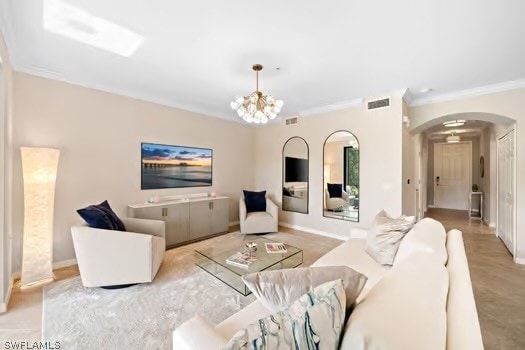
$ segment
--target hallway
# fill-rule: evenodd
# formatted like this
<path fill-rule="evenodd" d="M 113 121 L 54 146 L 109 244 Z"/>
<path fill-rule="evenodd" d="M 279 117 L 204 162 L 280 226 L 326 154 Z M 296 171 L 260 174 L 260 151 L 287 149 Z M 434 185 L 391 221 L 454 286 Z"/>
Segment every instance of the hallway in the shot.
<path fill-rule="evenodd" d="M 525 266 L 516 264 L 512 261 L 512 257 L 500 239 L 494 235 L 494 230 L 478 220 L 469 220 L 466 211 L 443 209 L 429 209 L 426 216 L 441 221 L 447 231 L 454 228 L 461 230 L 463 234 L 473 287 L 484 344 L 486 350 L 496 350 L 525 349 L 525 340 L 523 336 L 525 332 Z"/>

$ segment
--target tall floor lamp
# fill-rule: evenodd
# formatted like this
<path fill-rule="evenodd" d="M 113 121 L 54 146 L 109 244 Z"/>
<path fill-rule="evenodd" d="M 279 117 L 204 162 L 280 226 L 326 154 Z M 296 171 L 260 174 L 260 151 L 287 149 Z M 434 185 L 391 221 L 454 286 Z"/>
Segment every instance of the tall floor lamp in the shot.
<path fill-rule="evenodd" d="M 21 281 L 21 286 L 27 286 L 53 279 L 52 263 L 53 243 L 53 228 L 54 206 L 56 176 L 60 151 L 56 149 L 28 147 L 21 147 L 21 153 L 23 173 L 24 193 L 24 223 L 23 246 L 23 255 Z"/>

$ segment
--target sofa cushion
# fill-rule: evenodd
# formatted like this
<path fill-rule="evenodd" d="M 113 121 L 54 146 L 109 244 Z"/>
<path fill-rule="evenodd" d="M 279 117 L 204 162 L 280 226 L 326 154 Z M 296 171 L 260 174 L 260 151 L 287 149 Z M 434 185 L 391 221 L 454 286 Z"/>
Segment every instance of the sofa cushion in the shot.
<path fill-rule="evenodd" d="M 255 212 L 266 212 L 266 191 L 262 191 L 258 192 L 243 190 L 246 207 L 246 213 Z"/>
<path fill-rule="evenodd" d="M 107 200 L 106 200 L 101 203 L 97 205 L 91 205 L 85 208 L 79 209 L 78 208 L 77 212 L 86 222 L 90 227 L 102 229 L 112 230 L 125 231 L 125 227 L 123 223 L 114 212 L 111 208 Z"/>
<path fill-rule="evenodd" d="M 317 260 L 312 266 L 347 266 L 365 275 L 368 279 L 363 291 L 358 298 L 358 301 L 363 298 L 370 289 L 388 272 L 389 266 L 382 266 L 372 259 L 365 251 L 366 239 L 351 238 L 335 248 Z"/>
<path fill-rule="evenodd" d="M 266 212 L 252 212 L 247 215 L 245 221 L 250 222 L 251 225 L 258 225 L 256 224 L 266 225 L 272 218 L 271 214 L 270 214 Z"/>
<path fill-rule="evenodd" d="M 355 302 L 366 282 L 367 278 L 362 274 L 346 266 L 325 266 L 323 267 L 309 267 L 258 272 L 243 276 L 242 279 L 246 285 L 263 304 L 268 309 L 273 312 L 281 311 L 286 309 L 300 297 L 321 284 L 338 279 L 342 279 L 345 291 L 347 308 L 351 307 Z"/>
<path fill-rule="evenodd" d="M 327 183 L 327 188 L 330 198 L 342 198 L 342 184 L 337 184 Z"/>
<path fill-rule="evenodd" d="M 223 349 L 236 350 L 245 349 L 249 347 L 255 349 L 337 349 L 339 343 L 345 317 L 346 301 L 342 279 L 321 284 L 298 299 L 286 311 L 282 311 L 260 320 L 239 331 Z"/>
<path fill-rule="evenodd" d="M 382 265 L 392 265 L 394 261 L 401 240 L 412 227 L 415 221 L 415 217 L 406 217 L 392 218 L 384 211 L 380 211 L 376 216 L 372 223 L 369 233 L 365 250 L 375 261 Z"/>
<path fill-rule="evenodd" d="M 468 264 L 461 232 L 457 230 L 450 230 L 447 235 L 447 247 L 449 259 L 447 265 L 450 286 L 447 301 L 447 350 L 460 350 L 464 349 L 483 350 L 483 344 L 478 316 L 475 302 L 472 287 Z"/>
<path fill-rule="evenodd" d="M 441 260 L 443 264 L 446 264 L 448 256 L 446 246 L 446 233 L 442 223 L 430 218 L 425 218 L 413 226 L 413 228 L 405 235 L 400 244 L 394 263 L 397 264 L 416 252 L 420 252 L 433 254 Z"/>
<path fill-rule="evenodd" d="M 389 270 L 388 274 L 372 288 L 364 298 L 354 309 L 346 325 L 340 348 L 345 349 L 360 350 L 371 349 L 378 350 L 437 349 L 442 350 L 446 348 L 447 328 L 447 317 L 446 308 L 448 288 L 448 274 L 444 265 L 434 256 L 423 253 L 415 253 Z"/>

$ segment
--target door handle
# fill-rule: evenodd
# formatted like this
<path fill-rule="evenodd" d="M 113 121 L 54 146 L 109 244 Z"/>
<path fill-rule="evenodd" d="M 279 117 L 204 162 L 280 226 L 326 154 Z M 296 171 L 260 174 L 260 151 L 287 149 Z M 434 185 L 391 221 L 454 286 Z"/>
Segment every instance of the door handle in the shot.
<path fill-rule="evenodd" d="M 165 217 L 167 216 L 167 208 L 162 208 L 162 216 Z"/>

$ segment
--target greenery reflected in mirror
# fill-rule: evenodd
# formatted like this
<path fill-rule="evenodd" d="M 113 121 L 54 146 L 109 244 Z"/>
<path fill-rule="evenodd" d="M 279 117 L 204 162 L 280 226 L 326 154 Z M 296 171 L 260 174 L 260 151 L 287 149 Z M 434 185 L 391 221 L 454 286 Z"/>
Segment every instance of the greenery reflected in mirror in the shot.
<path fill-rule="evenodd" d="M 360 154 L 359 143 L 355 135 L 347 131 L 338 131 L 331 134 L 325 141 L 323 153 L 323 174 L 324 180 L 323 197 L 324 201 L 323 210 L 323 215 L 327 217 L 357 222 L 359 221 L 360 184 L 359 179 Z"/>
<path fill-rule="evenodd" d="M 282 184 L 282 210 L 308 214 L 308 200 L 309 178 L 309 151 L 308 146 L 305 140 L 299 137 L 292 137 L 283 145 Z"/>

